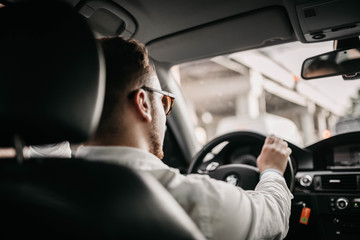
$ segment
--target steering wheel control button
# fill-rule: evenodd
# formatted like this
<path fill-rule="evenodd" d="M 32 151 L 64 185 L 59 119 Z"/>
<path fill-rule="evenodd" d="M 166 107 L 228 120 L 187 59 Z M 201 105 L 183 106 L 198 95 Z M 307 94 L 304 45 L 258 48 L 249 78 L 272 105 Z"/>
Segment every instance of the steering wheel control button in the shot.
<path fill-rule="evenodd" d="M 312 181 L 312 177 L 310 175 L 306 175 L 300 178 L 300 182 L 301 186 L 305 187 L 309 187 L 311 185 Z"/>
<path fill-rule="evenodd" d="M 342 210 L 346 209 L 349 203 L 348 199 L 344 198 L 341 198 L 337 199 L 336 203 L 336 207 L 340 210 Z"/>
<path fill-rule="evenodd" d="M 228 175 L 225 180 L 225 182 L 226 182 L 232 185 L 237 186 L 238 184 L 238 177 L 234 174 L 230 174 L 232 175 Z"/>
<path fill-rule="evenodd" d="M 206 168 L 206 171 L 212 171 L 216 170 L 216 169 L 219 165 L 219 163 L 217 162 L 212 162 L 208 164 Z"/>

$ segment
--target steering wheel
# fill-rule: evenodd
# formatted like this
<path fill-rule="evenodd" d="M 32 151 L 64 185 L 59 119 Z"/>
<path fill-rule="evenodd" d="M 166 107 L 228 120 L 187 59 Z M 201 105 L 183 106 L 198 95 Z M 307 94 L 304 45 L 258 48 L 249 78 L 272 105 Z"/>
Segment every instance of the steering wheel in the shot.
<path fill-rule="evenodd" d="M 188 173 L 195 173 L 206 174 L 213 178 L 225 181 L 229 183 L 240 187 L 246 190 L 254 190 L 259 180 L 259 171 L 256 165 L 256 159 L 260 153 L 266 137 L 265 136 L 254 132 L 238 131 L 225 134 L 214 139 L 205 145 L 194 158 L 188 170 Z M 291 158 L 289 157 L 288 163 L 284 175 L 288 187 L 292 192 L 294 188 L 294 170 Z"/>

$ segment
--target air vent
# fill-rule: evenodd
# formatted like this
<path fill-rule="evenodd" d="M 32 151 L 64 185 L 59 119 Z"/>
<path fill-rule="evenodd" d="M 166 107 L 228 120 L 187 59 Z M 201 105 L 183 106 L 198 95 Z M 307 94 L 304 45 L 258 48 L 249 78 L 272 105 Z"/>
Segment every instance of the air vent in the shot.
<path fill-rule="evenodd" d="M 358 190 L 357 181 L 357 176 L 355 175 L 322 175 L 321 178 L 321 189 L 324 190 Z"/>

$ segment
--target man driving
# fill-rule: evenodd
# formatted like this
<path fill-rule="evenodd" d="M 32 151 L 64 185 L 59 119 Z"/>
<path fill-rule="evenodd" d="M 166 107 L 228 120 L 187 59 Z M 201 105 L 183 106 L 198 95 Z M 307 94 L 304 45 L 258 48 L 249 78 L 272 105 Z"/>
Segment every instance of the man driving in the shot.
<path fill-rule="evenodd" d="M 105 55 L 107 80 L 104 107 L 98 130 L 92 139 L 77 151 L 76 157 L 92 160 L 102 160 L 127 166 L 136 170 L 149 172 L 167 189 L 193 220 L 207 239 L 282 239 L 286 236 L 288 229 L 292 195 L 287 187 L 283 176 L 291 150 L 286 142 L 274 136 L 267 137 L 257 162 L 260 174 L 260 180 L 254 191 L 247 191 L 224 182 L 212 179 L 208 176 L 193 174 L 185 176 L 179 173 L 177 169 L 170 168 L 161 161 L 163 154 L 162 148 L 166 125 L 166 115 L 170 114 L 174 98 L 172 94 L 162 91 L 154 68 L 151 64 L 145 46 L 134 40 L 125 40 L 121 38 L 105 38 L 100 40 Z"/>

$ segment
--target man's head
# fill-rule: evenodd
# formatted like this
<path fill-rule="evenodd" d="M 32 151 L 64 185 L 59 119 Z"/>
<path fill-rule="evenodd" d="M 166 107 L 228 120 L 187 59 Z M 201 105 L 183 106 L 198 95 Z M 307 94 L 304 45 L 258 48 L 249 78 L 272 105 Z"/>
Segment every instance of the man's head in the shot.
<path fill-rule="evenodd" d="M 97 131 L 93 139 L 89 144 L 98 145 L 121 145 L 141 148 L 147 150 L 160 158 L 163 158 L 162 145 L 164 136 L 166 116 L 164 110 L 164 106 L 168 106 L 173 103 L 161 93 L 161 87 L 154 68 L 149 59 L 146 47 L 135 40 L 125 40 L 121 38 L 104 38 L 99 40 L 104 52 L 106 68 L 106 91 L 103 111 L 100 123 Z"/>

